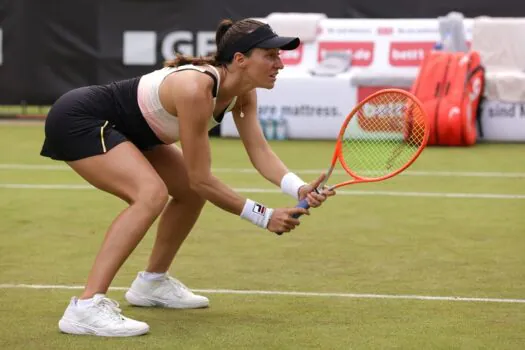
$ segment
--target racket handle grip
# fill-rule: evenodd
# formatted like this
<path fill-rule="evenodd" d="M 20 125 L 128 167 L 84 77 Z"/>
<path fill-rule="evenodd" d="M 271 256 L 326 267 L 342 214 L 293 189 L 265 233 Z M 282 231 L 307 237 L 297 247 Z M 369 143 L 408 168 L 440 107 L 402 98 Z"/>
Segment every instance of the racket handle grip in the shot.
<path fill-rule="evenodd" d="M 304 200 L 299 201 L 297 205 L 294 207 L 299 208 L 309 209 L 310 207 L 306 199 L 302 199 Z M 304 214 L 299 213 L 297 214 L 293 214 L 292 217 L 295 218 L 299 218 L 299 217 Z M 275 234 L 279 235 L 282 235 L 283 232 L 278 232 Z"/>
<path fill-rule="evenodd" d="M 299 201 L 297 205 L 296 204 L 296 208 L 300 208 L 309 209 L 310 207 L 306 199 L 302 199 L 304 200 Z M 299 213 L 297 214 L 292 215 L 293 218 L 298 218 L 304 214 Z"/>

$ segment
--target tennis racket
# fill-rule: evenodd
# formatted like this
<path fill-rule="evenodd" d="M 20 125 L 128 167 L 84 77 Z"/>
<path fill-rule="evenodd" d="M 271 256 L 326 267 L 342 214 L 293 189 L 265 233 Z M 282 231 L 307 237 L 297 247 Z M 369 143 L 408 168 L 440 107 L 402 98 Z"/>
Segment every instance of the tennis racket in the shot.
<path fill-rule="evenodd" d="M 354 108 L 346 118 L 338 135 L 330 166 L 327 172 L 325 180 L 320 185 L 316 191 L 323 189 L 338 162 L 350 177 L 350 179 L 327 187 L 333 189 L 352 184 L 382 181 L 397 175 L 406 169 L 414 162 L 424 149 L 428 140 L 430 127 L 424 110 L 419 100 L 409 92 L 399 89 L 383 89 L 367 97 Z M 310 208 L 305 198 L 299 202 L 295 207 Z M 293 217 L 302 216 L 298 214 Z"/>

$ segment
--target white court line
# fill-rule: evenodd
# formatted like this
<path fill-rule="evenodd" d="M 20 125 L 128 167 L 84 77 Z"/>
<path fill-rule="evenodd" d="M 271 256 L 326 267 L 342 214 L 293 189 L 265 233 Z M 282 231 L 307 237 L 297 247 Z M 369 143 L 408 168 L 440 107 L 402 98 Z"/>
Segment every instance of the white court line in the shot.
<path fill-rule="evenodd" d="M 90 190 L 95 189 L 93 186 L 85 184 L 18 184 L 0 183 L 0 188 L 9 189 L 31 189 L 54 190 Z"/>
<path fill-rule="evenodd" d="M 417 171 L 407 170 L 399 175 L 404 176 L 441 177 L 470 177 L 493 178 L 525 178 L 525 173 L 517 172 L 484 172 L 462 171 Z M 68 166 L 62 165 L 50 165 L 28 164 L 0 164 L 0 170 L 31 170 L 54 171 L 73 171 Z M 211 172 L 220 173 L 239 173 L 254 174 L 258 172 L 255 169 L 249 168 L 214 168 Z M 299 174 L 319 174 L 322 172 L 326 172 L 326 169 L 294 169 L 293 171 Z M 345 174 L 344 170 L 334 170 L 333 174 Z"/>
<path fill-rule="evenodd" d="M 398 175 L 402 176 L 443 177 L 471 177 L 494 178 L 525 178 L 525 173 L 513 172 L 478 172 L 456 171 L 417 171 L 407 170 Z M 216 168 L 211 171 L 218 173 L 257 173 L 256 169 L 242 168 Z M 298 174 L 319 174 L 328 170 L 326 169 L 292 169 L 292 171 Z M 343 170 L 334 170 L 333 174 L 343 175 L 347 173 Z"/>
<path fill-rule="evenodd" d="M 71 171 L 73 170 L 69 167 L 65 165 L 51 165 L 29 164 L 0 164 L 0 170 L 43 170 L 47 171 L 56 170 L 64 170 Z"/>
<path fill-rule="evenodd" d="M 296 291 L 273 291 L 251 290 L 210 289 L 192 289 L 194 292 L 216 294 L 232 294 L 255 295 L 270 295 L 289 296 L 312 297 L 336 297 L 345 298 L 368 299 L 394 299 L 415 300 L 438 301 L 451 301 L 474 302 L 497 303 L 525 303 L 525 299 L 486 298 L 470 297 L 442 296 L 405 295 L 375 294 L 341 293 L 300 292 Z M 74 290 L 83 289 L 83 286 L 59 285 L 46 285 L 24 284 L 0 284 L 0 289 L 55 289 Z M 111 290 L 126 290 L 129 288 L 123 287 L 110 287 Z"/>
<path fill-rule="evenodd" d="M 415 197 L 438 198 L 478 199 L 502 199 L 506 200 L 511 199 L 521 200 L 525 199 L 525 194 L 513 194 L 479 193 L 451 193 L 429 192 L 414 192 L 392 191 L 381 191 L 337 190 L 337 195 L 352 196 L 378 196 L 401 197 Z M 26 184 L 0 183 L 0 189 L 28 189 L 51 190 L 90 190 L 95 188 L 91 186 L 82 184 Z M 282 194 L 281 190 L 277 189 L 249 188 L 234 188 L 234 190 L 240 193 L 253 193 Z"/>

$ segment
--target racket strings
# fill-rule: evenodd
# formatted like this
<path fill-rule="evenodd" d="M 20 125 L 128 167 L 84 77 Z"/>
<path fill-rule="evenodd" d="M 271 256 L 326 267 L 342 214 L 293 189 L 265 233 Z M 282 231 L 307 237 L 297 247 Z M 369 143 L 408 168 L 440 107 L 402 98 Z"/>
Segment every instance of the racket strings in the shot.
<path fill-rule="evenodd" d="M 417 153 L 425 139 L 425 116 L 420 107 L 404 94 L 392 92 L 378 95 L 368 101 L 357 111 L 348 124 L 341 140 L 341 154 L 343 162 L 359 177 L 365 178 L 370 177 L 374 178 L 384 176 L 404 167 Z"/>

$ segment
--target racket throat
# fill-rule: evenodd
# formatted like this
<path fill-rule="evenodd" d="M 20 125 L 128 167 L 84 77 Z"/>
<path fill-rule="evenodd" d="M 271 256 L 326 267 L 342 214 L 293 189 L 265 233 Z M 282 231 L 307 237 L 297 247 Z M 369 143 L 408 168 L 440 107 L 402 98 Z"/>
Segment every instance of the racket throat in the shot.
<path fill-rule="evenodd" d="M 321 191 L 326 184 L 331 175 L 333 171 L 335 166 L 333 165 L 329 167 L 326 173 L 325 179 L 320 183 L 317 189 L 319 191 Z M 328 188 L 332 189 L 334 188 L 330 187 Z"/>

